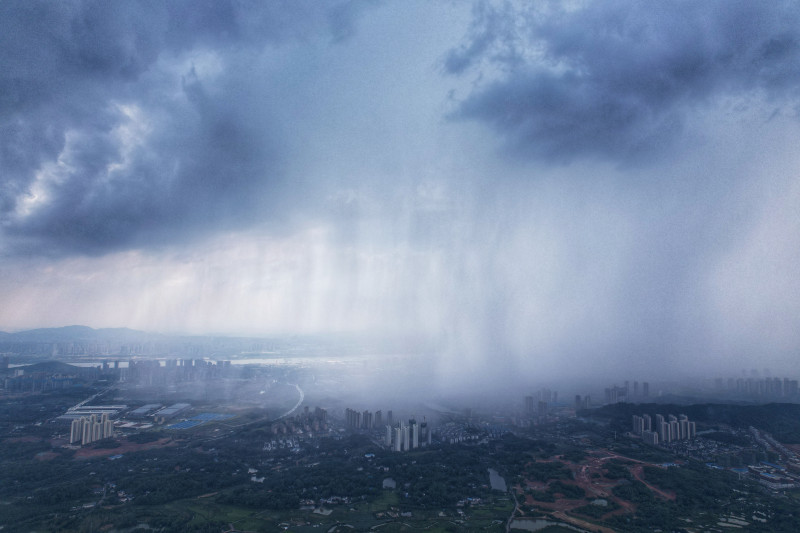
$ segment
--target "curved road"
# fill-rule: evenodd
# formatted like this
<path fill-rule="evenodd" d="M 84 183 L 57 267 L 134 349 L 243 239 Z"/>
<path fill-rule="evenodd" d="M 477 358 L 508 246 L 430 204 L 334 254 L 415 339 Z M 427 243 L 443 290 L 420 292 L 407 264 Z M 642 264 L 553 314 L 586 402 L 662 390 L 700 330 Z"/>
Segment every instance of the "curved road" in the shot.
<path fill-rule="evenodd" d="M 297 390 L 300 396 L 298 402 L 288 411 L 276 419 L 279 420 L 288 416 L 289 416 L 300 407 L 304 400 L 304 391 L 296 384 L 290 384 L 286 383 L 289 385 L 293 385 Z"/>

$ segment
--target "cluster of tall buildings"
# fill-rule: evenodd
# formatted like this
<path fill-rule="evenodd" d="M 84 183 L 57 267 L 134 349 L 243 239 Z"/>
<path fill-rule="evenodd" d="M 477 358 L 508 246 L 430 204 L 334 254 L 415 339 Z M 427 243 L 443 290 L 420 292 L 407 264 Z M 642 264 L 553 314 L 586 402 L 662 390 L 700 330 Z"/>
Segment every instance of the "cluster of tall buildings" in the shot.
<path fill-rule="evenodd" d="M 302 412 L 297 414 L 292 417 L 286 417 L 271 424 L 271 432 L 275 435 L 283 434 L 284 435 L 317 435 L 328 432 L 328 427 L 327 410 L 316 406 L 313 411 L 306 405 Z"/>
<path fill-rule="evenodd" d="M 67 374 L 47 372 L 31 372 L 23 370 L 12 369 L 7 371 L 8 375 L 0 376 L 0 390 L 10 393 L 29 392 L 40 392 L 52 390 L 58 390 L 71 387 L 75 385 L 84 383 L 91 375 L 91 373 L 73 374 Z M 10 375 L 13 371 L 14 375 Z"/>
<path fill-rule="evenodd" d="M 201 359 L 166 359 L 163 366 L 159 360 L 129 360 L 127 368 L 120 368 L 117 361 L 113 362 L 115 371 L 117 368 L 120 373 L 120 381 L 124 381 L 149 385 L 193 381 L 202 381 L 226 376 L 231 369 L 231 361 L 220 361 L 214 362 Z M 109 369 L 108 362 L 103 362 L 103 370 Z"/>
<path fill-rule="evenodd" d="M 635 398 L 648 398 L 650 393 L 649 388 L 649 382 L 641 382 L 641 389 L 639 381 L 633 381 L 631 386 L 631 382 L 626 380 L 623 387 L 615 385 L 609 388 L 605 388 L 604 395 L 605 403 L 608 404 L 630 401 Z"/>
<path fill-rule="evenodd" d="M 368 410 L 361 412 L 348 408 L 345 411 L 345 426 L 351 429 L 366 429 L 381 428 L 384 424 L 392 425 L 393 421 L 393 414 L 390 409 L 387 413 L 386 421 L 384 421 L 381 409 L 373 413 Z"/>
<path fill-rule="evenodd" d="M 432 431 L 425 420 L 420 424 L 413 418 L 406 423 L 401 420 L 396 427 L 389 424 L 386 425 L 385 445 L 395 451 L 406 451 L 431 444 L 432 440 Z"/>
<path fill-rule="evenodd" d="M 574 403 L 576 411 L 584 409 L 589 409 L 591 406 L 591 396 L 587 394 L 581 398 L 581 395 L 575 395 Z"/>
<path fill-rule="evenodd" d="M 9 368 L 10 360 L 6 354 L 0 357 L 0 393 L 37 392 L 60 389 L 84 384 L 98 378 L 100 372 L 94 368 L 79 367 L 55 361 L 42 362 L 33 364 Z"/>
<path fill-rule="evenodd" d="M 558 395 L 558 391 L 552 391 L 546 387 L 533 394 L 524 397 L 524 407 L 525 415 L 529 417 L 546 417 L 548 414 L 551 406 L 557 402 Z"/>
<path fill-rule="evenodd" d="M 114 433 L 114 426 L 107 413 L 103 413 L 99 419 L 96 414 L 92 414 L 89 418 L 83 417 L 72 419 L 70 435 L 70 444 L 74 444 L 79 442 L 84 445 L 107 438 L 113 437 Z"/>
<path fill-rule="evenodd" d="M 687 416 L 682 414 L 677 417 L 671 414 L 665 419 L 663 415 L 659 414 L 655 415 L 654 421 L 648 413 L 641 416 L 633 415 L 633 433 L 641 436 L 644 442 L 653 445 L 664 444 L 679 440 L 693 439 L 696 435 L 696 426 L 695 422 L 689 420 Z"/>
<path fill-rule="evenodd" d="M 748 378 L 728 378 L 727 381 L 722 378 L 715 378 L 715 387 L 717 391 L 723 391 L 743 395 L 776 398 L 786 398 L 797 397 L 799 392 L 798 385 L 798 380 L 788 378 L 770 377 L 750 377 Z"/>

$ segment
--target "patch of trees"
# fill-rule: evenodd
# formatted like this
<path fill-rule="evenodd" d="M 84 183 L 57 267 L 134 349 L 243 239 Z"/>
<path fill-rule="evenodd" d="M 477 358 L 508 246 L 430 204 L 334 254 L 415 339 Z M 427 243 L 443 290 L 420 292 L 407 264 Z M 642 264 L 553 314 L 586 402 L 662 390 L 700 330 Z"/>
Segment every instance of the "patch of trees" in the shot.
<path fill-rule="evenodd" d="M 352 457 L 329 457 L 313 466 L 299 465 L 258 474 L 264 478 L 262 482 L 253 482 L 248 480 L 245 486 L 236 487 L 230 494 L 220 496 L 219 501 L 223 503 L 241 504 L 252 507 L 264 507 L 272 509 L 283 509 L 296 508 L 302 498 L 316 501 L 334 496 L 354 498 L 371 498 L 380 494 L 382 478 L 374 474 L 375 467 L 370 468 L 363 455 Z"/>
<path fill-rule="evenodd" d="M 576 485 L 564 483 L 560 481 L 554 481 L 549 486 L 547 491 L 553 495 L 561 494 L 565 499 L 582 499 L 586 497 L 585 490 Z"/>
<path fill-rule="evenodd" d="M 622 463 L 616 460 L 609 460 L 604 466 L 604 476 L 609 479 L 632 479 L 630 472 Z"/>
<path fill-rule="evenodd" d="M 592 518 L 599 519 L 604 515 L 615 510 L 619 509 L 619 505 L 612 500 L 607 500 L 607 504 L 603 505 L 589 504 L 573 509 L 572 512 L 584 515 Z"/>
<path fill-rule="evenodd" d="M 525 476 L 529 479 L 542 482 L 546 482 L 555 479 L 570 479 L 572 475 L 570 469 L 560 462 L 557 461 L 553 462 L 533 462 L 525 466 Z"/>
<path fill-rule="evenodd" d="M 702 437 L 706 439 L 713 440 L 719 442 L 745 447 L 747 447 L 751 445 L 750 439 L 742 435 L 726 432 L 716 431 L 718 432 L 704 433 Z"/>
<path fill-rule="evenodd" d="M 698 462 L 691 462 L 685 467 L 673 467 L 665 469 L 650 467 L 644 467 L 645 480 L 661 489 L 675 492 L 677 497 L 676 503 L 685 513 L 694 510 L 706 510 L 711 511 L 724 509 L 724 504 L 737 496 L 733 491 L 738 482 L 736 476 L 728 472 L 710 469 Z"/>
<path fill-rule="evenodd" d="M 87 498 L 92 494 L 88 484 L 83 480 L 74 480 L 61 483 L 48 485 L 37 490 L 33 493 L 32 503 L 43 505 L 51 505 L 69 502 L 75 502 Z"/>
<path fill-rule="evenodd" d="M 141 444 L 152 442 L 156 441 L 167 436 L 165 432 L 161 431 L 152 431 L 146 432 L 135 433 L 127 436 L 127 440 L 132 443 Z"/>
<path fill-rule="evenodd" d="M 483 457 L 484 453 L 480 449 L 469 446 L 451 446 L 402 456 L 394 454 L 396 458 L 404 461 L 389 470 L 398 485 L 398 489 L 412 505 L 426 508 L 453 505 L 459 500 L 472 496 L 489 494 L 487 465 Z"/>
<path fill-rule="evenodd" d="M 671 454 L 659 450 L 650 446 L 640 445 L 635 445 L 629 446 L 619 445 L 611 448 L 615 451 L 620 454 L 637 460 L 657 463 L 662 462 L 670 462 L 674 459 Z"/>
<path fill-rule="evenodd" d="M 531 491 L 531 495 L 535 500 L 543 502 L 555 502 L 556 499 L 553 493 L 548 491 Z"/>
<path fill-rule="evenodd" d="M 14 442 L 7 438 L 0 446 L 0 463 L 11 462 L 17 462 L 24 459 L 32 459 L 38 453 L 52 450 L 50 443 L 44 440 L 29 442 Z"/>
<path fill-rule="evenodd" d="M 586 453 L 581 450 L 576 449 L 572 450 L 569 450 L 563 453 L 562 456 L 563 459 L 575 463 L 579 463 L 586 458 Z"/>
<path fill-rule="evenodd" d="M 6 399 L 0 400 L 0 428 L 9 428 L 13 425 L 25 425 L 46 420 L 60 415 L 80 399 L 85 399 L 87 395 L 93 393 L 94 389 L 82 388 L 69 388 L 43 392 L 36 395 L 34 401 L 30 398 L 18 399 Z M 52 428 L 43 425 L 46 429 L 52 432 Z M 33 432 L 35 428 L 27 428 Z M 66 426 L 67 432 L 70 427 Z"/>
<path fill-rule="evenodd" d="M 612 491 L 614 495 L 624 500 L 639 504 L 650 503 L 655 500 L 651 490 L 645 485 L 639 481 L 635 481 L 631 482 L 623 483 L 614 487 Z"/>
<path fill-rule="evenodd" d="M 540 441 L 518 437 L 511 434 L 505 434 L 501 439 L 497 440 L 491 441 L 489 445 L 489 454 L 492 459 L 492 465 L 495 468 L 512 483 L 521 481 L 524 470 L 526 464 L 534 460 L 534 453 L 543 449 L 547 444 Z"/>

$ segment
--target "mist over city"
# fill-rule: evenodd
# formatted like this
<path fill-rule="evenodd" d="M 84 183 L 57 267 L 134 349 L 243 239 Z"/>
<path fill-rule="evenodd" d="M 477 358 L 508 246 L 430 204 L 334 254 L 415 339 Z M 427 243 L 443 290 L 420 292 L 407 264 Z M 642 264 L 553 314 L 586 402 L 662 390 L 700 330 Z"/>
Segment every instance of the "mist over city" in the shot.
<path fill-rule="evenodd" d="M 666 456 L 736 468 L 755 462 L 794 465 L 795 432 L 778 422 L 763 428 L 752 421 L 794 413 L 800 375 L 800 179 L 800 8 L 795 2 L 585 2 L 308 0 L 117 2 L 0 1 L 0 402 L 0 437 L 6 444 L 41 438 L 42 453 L 73 462 L 98 442 L 118 442 L 125 458 L 177 449 L 224 450 L 226 440 L 303 456 L 310 465 L 326 461 L 314 454 L 340 439 L 380 464 L 381 454 L 470 443 L 473 459 L 494 473 L 482 499 L 502 517 L 506 532 L 542 501 L 529 490 L 558 494 L 547 512 L 572 527 L 626 531 L 653 526 L 634 509 L 644 503 L 618 487 L 593 494 L 588 472 L 600 464 L 581 462 L 574 445 L 606 450 L 605 461 L 646 461 L 597 476 L 636 482 L 673 505 L 680 483 L 659 478 L 654 457 L 614 448 L 619 433 Z M 575 517 L 549 477 L 487 460 L 502 449 L 566 458 L 563 475 L 610 505 Z M 380 522 L 376 513 L 418 512 L 397 503 L 440 492 L 406 484 L 406 497 L 383 486 L 357 495 L 380 510 L 354 528 Z M 11 531 L 95 531 L 95 510 L 66 522 L 30 523 L 23 504 Z M 699 435 L 725 434 L 714 442 L 740 447 L 713 454 L 677 447 L 693 441 Z M 241 486 L 209 487 L 219 505 L 233 505 Z M 244 499 L 282 511 L 306 504 L 251 495 Z M 297 485 L 298 502 L 322 497 L 317 483 Z M 297 518 L 279 513 L 272 522 L 246 526 L 268 532 Z M 266 467 L 230 461 L 231 468 L 261 479 Z M 772 514 L 756 520 L 748 509 L 747 527 L 779 527 Z M 348 521 L 335 513 L 318 524 L 331 532 Z M 355 508 L 357 489 L 328 492 Z M 146 491 L 136 479 L 125 494 L 142 502 Z M 283 489 L 254 482 L 266 494 L 290 494 Z M 134 513 L 137 521 L 155 527 L 156 518 Z M 0 490 L 0 504 L 22 505 Z M 479 526 L 452 521 L 458 531 Z M 125 484 L 106 472 L 107 483 Z"/>

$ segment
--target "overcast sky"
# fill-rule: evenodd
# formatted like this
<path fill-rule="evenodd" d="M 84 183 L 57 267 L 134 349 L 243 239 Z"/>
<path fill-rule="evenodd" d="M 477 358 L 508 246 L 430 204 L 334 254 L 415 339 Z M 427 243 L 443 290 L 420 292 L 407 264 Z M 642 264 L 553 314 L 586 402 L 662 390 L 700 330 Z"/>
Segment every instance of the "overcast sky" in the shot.
<path fill-rule="evenodd" d="M 795 2 L 450 2 L 446 1 L 96 2 L 0 1 L 0 329 L 7 331 L 78 324 L 177 333 L 252 335 L 341 331 L 398 333 L 432 340 L 437 364 L 453 378 L 490 373 L 625 372 L 632 377 L 704 373 L 737 376 L 746 367 L 800 375 L 800 5 Z"/>

